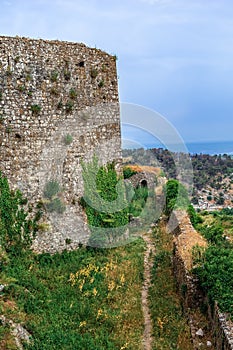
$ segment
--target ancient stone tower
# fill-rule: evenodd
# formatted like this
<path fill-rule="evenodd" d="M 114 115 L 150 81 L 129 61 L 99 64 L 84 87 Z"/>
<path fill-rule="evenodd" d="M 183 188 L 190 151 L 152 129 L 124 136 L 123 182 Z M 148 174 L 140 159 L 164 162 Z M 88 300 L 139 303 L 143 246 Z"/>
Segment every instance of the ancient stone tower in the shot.
<path fill-rule="evenodd" d="M 65 212 L 61 215 L 50 212 L 41 224 L 41 229 L 34 243 L 34 248 L 39 251 L 57 251 L 66 248 L 75 248 L 79 242 L 85 242 L 88 234 L 84 216 L 78 203 L 83 191 L 81 160 L 88 163 L 96 153 L 101 164 L 114 160 L 119 164 L 121 157 L 120 124 L 116 67 L 115 57 L 97 49 L 89 48 L 82 44 L 66 42 L 28 39 L 19 37 L 0 37 L 0 132 L 1 158 L 0 167 L 3 174 L 7 176 L 12 186 L 21 190 L 34 205 L 38 204 L 42 199 L 46 184 L 52 180 L 56 181 L 62 189 L 62 200 L 66 207 Z"/>

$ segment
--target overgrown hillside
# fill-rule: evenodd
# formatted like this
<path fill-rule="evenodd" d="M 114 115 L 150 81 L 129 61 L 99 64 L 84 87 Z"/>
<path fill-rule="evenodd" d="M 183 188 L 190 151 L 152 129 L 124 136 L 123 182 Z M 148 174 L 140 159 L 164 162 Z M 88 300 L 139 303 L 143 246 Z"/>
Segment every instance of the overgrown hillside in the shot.
<path fill-rule="evenodd" d="M 19 192 L 15 192 L 10 190 L 7 180 L 1 177 L 0 199 L 1 211 L 1 235 L 0 294 L 0 348 L 4 350 L 18 350 L 16 343 L 23 345 L 23 349 L 34 350 L 70 349 L 95 350 L 99 349 L 120 350 L 127 349 L 131 350 L 142 349 L 143 344 L 144 320 L 142 309 L 142 286 L 143 282 L 145 242 L 140 238 L 129 244 L 116 248 L 108 249 L 80 246 L 78 250 L 70 252 L 65 251 L 61 254 L 34 254 L 29 248 L 40 217 L 40 213 L 36 214 L 34 218 L 30 219 L 27 211 L 28 205 Z M 116 184 L 117 178 L 113 167 L 110 165 L 105 168 L 100 168 L 98 193 L 107 199 L 103 182 L 108 186 L 111 196 L 115 195 L 112 189 Z M 92 212 L 89 207 L 87 218 L 92 221 L 95 215 L 99 227 L 105 227 L 107 223 L 118 225 L 122 223 L 120 213 L 110 218 L 98 211 Z M 145 189 L 141 192 L 140 188 L 135 191 L 131 205 L 128 209 L 129 214 L 138 215 L 143 207 L 148 195 Z M 177 343 L 189 336 L 180 310 L 179 319 L 185 332 L 178 340 L 176 332 L 172 341 Z M 31 338 L 29 343 L 22 339 L 22 334 L 13 334 L 18 325 Z M 170 313 L 178 310 L 178 298 L 170 301 Z M 125 209 L 122 213 L 124 219 L 126 215 Z M 96 238 L 93 231 L 91 239 Z M 172 286 L 172 275 L 169 280 Z M 88 208 L 84 201 L 84 209 Z M 173 301 L 177 306 L 172 306 Z M 153 308 L 157 306 L 153 302 Z"/>
<path fill-rule="evenodd" d="M 182 165 L 185 170 L 185 161 L 189 162 L 189 157 L 191 161 L 193 173 L 193 181 L 194 187 L 192 200 L 193 204 L 198 204 L 202 207 L 217 206 L 219 207 L 224 206 L 232 206 L 233 182 L 233 158 L 227 154 L 221 155 L 196 154 L 194 155 L 182 154 Z M 123 153 L 126 161 L 135 164 L 144 164 L 154 166 L 160 166 L 168 178 L 177 178 L 177 170 L 175 162 L 179 157 L 179 153 L 173 153 L 168 150 L 154 148 L 147 150 L 142 149 L 128 150 L 124 150 Z"/>

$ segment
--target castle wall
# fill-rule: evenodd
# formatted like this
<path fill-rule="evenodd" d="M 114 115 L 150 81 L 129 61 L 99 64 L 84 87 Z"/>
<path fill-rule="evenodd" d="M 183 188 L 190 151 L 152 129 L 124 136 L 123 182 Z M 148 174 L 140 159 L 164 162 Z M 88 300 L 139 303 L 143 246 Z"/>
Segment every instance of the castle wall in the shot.
<path fill-rule="evenodd" d="M 0 169 L 8 178 L 11 185 L 22 190 L 31 203 L 36 204 L 43 196 L 44 187 L 49 180 L 56 180 L 62 188 L 62 197 L 67 209 L 63 215 L 47 214 L 49 230 L 40 233 L 35 242 L 35 250 L 40 251 L 55 251 L 67 248 L 66 241 L 72 242 L 68 248 L 75 248 L 79 242 L 85 243 L 88 238 L 88 231 L 83 214 L 77 201 L 83 193 L 83 186 L 81 161 L 89 162 L 95 153 L 102 164 L 115 160 L 119 166 L 121 159 L 120 124 L 118 97 L 118 89 L 115 57 L 97 49 L 91 49 L 82 44 L 56 41 L 38 40 L 16 37 L 0 37 L 0 134 L 1 156 Z"/>
<path fill-rule="evenodd" d="M 214 349 L 219 350 L 233 350 L 233 323 L 229 319 L 228 315 L 220 312 L 220 311 L 216 303 L 213 309 L 210 304 L 207 297 L 200 287 L 198 278 L 192 273 L 192 248 L 197 245 L 200 247 L 206 247 L 206 242 L 202 237 L 193 227 L 187 214 L 182 211 L 175 211 L 172 218 L 173 222 L 171 226 L 176 228 L 172 232 L 174 236 L 173 265 L 175 276 L 185 312 L 190 320 L 190 324 L 191 326 L 192 311 L 201 306 L 204 301 L 208 304 L 208 317 L 211 324 L 212 332 L 214 343 Z M 199 348 L 199 339 L 196 339 L 195 329 L 193 335 L 194 349 Z"/>

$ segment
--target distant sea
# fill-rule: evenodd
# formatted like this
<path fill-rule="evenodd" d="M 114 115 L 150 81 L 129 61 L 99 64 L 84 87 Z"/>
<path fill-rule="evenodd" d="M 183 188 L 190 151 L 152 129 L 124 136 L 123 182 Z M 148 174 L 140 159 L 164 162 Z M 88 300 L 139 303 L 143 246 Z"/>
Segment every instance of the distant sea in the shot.
<path fill-rule="evenodd" d="M 233 141 L 219 141 L 213 142 L 200 142 L 186 143 L 186 146 L 190 154 L 208 154 L 212 155 L 219 154 L 224 154 L 233 155 Z"/>
<path fill-rule="evenodd" d="M 189 153 L 192 154 L 207 154 L 211 155 L 220 154 L 224 154 L 233 155 L 233 141 L 212 141 L 210 142 L 189 142 L 185 143 Z M 151 144 L 144 144 L 144 148 L 145 147 L 149 149 L 152 148 L 160 148 L 158 147 L 165 148 L 161 144 L 159 145 L 153 144 L 149 143 Z"/>

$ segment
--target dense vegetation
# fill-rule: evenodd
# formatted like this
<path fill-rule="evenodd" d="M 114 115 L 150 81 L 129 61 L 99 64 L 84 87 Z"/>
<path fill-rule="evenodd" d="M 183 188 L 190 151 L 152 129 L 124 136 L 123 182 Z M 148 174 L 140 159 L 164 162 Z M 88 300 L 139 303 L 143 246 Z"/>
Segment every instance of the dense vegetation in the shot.
<path fill-rule="evenodd" d="M 29 344 L 24 344 L 24 348 L 29 350 L 80 349 L 96 350 L 109 349 L 136 349 L 141 347 L 143 328 L 143 319 L 141 305 L 141 291 L 143 275 L 143 258 L 144 244 L 141 239 L 125 246 L 114 249 L 101 249 L 86 247 L 81 247 L 76 251 L 53 255 L 45 254 L 36 255 L 29 249 L 32 233 L 37 220 L 27 220 L 27 212 L 23 207 L 24 202 L 20 193 L 11 191 L 6 179 L 1 178 L 0 186 L 1 210 L 1 227 L 0 234 L 2 246 L 6 249 L 1 251 L 0 282 L 4 287 L 1 293 L 0 304 L 0 313 L 17 323 L 21 323 L 30 333 L 33 341 Z M 17 348 L 7 325 L 1 325 L 0 330 L 0 348 L 4 350 Z M 107 182 L 104 174 L 111 174 L 110 178 L 116 178 L 111 169 L 102 169 L 103 181 Z"/>
<path fill-rule="evenodd" d="M 2 249 L 12 254 L 19 254 L 30 246 L 32 241 L 33 235 L 35 234 L 37 227 L 37 222 L 40 217 L 40 213 L 39 211 L 33 219 L 29 219 L 29 214 L 26 208 L 27 200 L 23 198 L 23 197 L 19 190 L 15 191 L 11 190 L 7 179 L 3 177 L 0 172 L 0 245 Z"/>
<path fill-rule="evenodd" d="M 189 204 L 189 200 L 187 191 L 185 187 L 179 181 L 174 179 L 169 179 L 164 187 L 165 196 L 166 200 L 165 207 L 165 214 L 169 216 L 173 210 L 174 209 L 187 209 Z"/>
<path fill-rule="evenodd" d="M 125 183 L 121 180 L 130 178 L 133 175 L 137 173 L 128 167 L 123 168 L 123 177 L 117 174 L 114 163 L 109 163 L 105 166 L 98 166 L 98 160 L 95 156 L 91 162 L 83 165 L 84 195 L 81 201 L 81 203 L 86 212 L 88 223 L 92 233 L 89 242 L 90 245 L 96 247 L 107 247 L 113 245 L 119 241 L 124 235 L 126 228 L 132 217 L 138 217 L 142 212 L 150 195 L 148 188 L 139 186 L 133 189 L 129 183 Z"/>
<path fill-rule="evenodd" d="M 161 226 L 154 229 L 153 234 L 156 246 L 156 255 L 154 261 L 152 273 L 152 284 L 150 288 L 150 298 L 151 314 L 153 322 L 153 328 L 154 340 L 152 350 L 159 350 L 170 349 L 179 350 L 189 350 L 194 349 L 190 339 L 190 331 L 185 318 L 183 312 L 177 292 L 176 282 L 173 274 L 172 261 L 173 244 L 171 235 L 167 233 L 165 225 L 161 222 Z"/>
<path fill-rule="evenodd" d="M 123 155 L 125 159 L 134 164 L 151 165 L 161 167 L 168 178 L 177 178 L 177 164 L 179 164 L 180 156 L 182 160 L 180 165 L 187 171 L 187 177 L 189 174 L 188 167 L 189 160 L 190 158 L 193 170 L 193 182 L 194 184 L 193 201 L 196 205 L 198 201 L 198 191 L 208 188 L 224 192 L 228 190 L 230 185 L 229 182 L 232 183 L 233 179 L 233 158 L 227 154 L 221 155 L 196 154 L 191 155 L 180 153 L 173 153 L 168 150 L 165 150 L 161 148 L 155 148 L 147 150 L 142 149 L 128 150 L 124 150 Z M 224 202 L 224 198 L 223 194 L 220 196 L 214 196 L 211 192 L 206 194 L 207 200 L 215 200 L 217 204 L 222 205 Z M 229 177 L 230 181 L 228 182 L 224 180 Z M 183 180 L 186 181 L 185 177 Z"/>
<path fill-rule="evenodd" d="M 200 277 L 201 284 L 212 303 L 217 302 L 221 310 L 230 313 L 233 319 L 233 243 L 226 235 L 224 231 L 224 221 L 222 221 L 222 216 L 228 215 L 230 220 L 233 220 L 232 211 L 223 209 L 221 212 L 215 212 L 211 214 L 204 212 L 201 220 L 199 215 L 199 223 L 197 221 L 195 225 L 207 240 L 209 244 L 207 249 L 197 256 L 194 255 L 196 266 L 193 271 Z M 204 222 L 200 223 L 200 220 Z"/>
<path fill-rule="evenodd" d="M 92 233 L 88 243 L 92 246 L 99 247 L 107 246 L 120 238 L 120 236 L 124 234 L 125 228 L 129 220 L 129 213 L 128 204 L 126 200 L 124 183 L 117 174 L 114 163 L 109 163 L 105 166 L 98 167 L 98 157 L 94 157 L 91 163 L 82 164 L 83 168 L 84 192 L 84 196 L 81 200 L 81 204 L 85 209 L 87 216 L 89 225 Z"/>
<path fill-rule="evenodd" d="M 128 343 L 127 348 L 133 350 L 140 345 L 142 330 L 142 318 L 140 302 L 140 291 L 143 272 L 143 244 L 140 240 L 133 244 L 114 250 L 94 250 L 83 248 L 73 252 L 52 255 L 44 254 L 37 256 L 32 254 L 22 257 L 11 259 L 2 271 L 9 282 L 1 299 L 1 312 L 4 311 L 7 316 L 22 322 L 33 338 L 33 344 L 24 347 L 31 350 L 74 349 L 86 350 L 119 349 Z M 18 308 L 10 309 L 10 303 L 17 302 Z"/>

